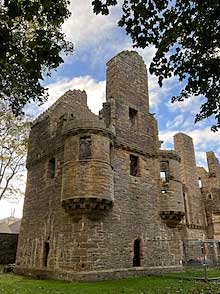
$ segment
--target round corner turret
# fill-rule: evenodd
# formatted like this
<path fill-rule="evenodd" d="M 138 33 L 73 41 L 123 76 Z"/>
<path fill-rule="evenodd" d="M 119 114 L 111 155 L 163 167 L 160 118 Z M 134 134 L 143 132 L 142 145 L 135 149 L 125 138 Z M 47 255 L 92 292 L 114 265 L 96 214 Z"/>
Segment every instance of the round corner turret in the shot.
<path fill-rule="evenodd" d="M 180 178 L 180 170 L 179 166 L 180 162 L 180 158 L 174 151 L 162 150 L 160 152 L 160 216 L 163 221 L 170 227 L 175 227 L 180 223 L 183 218 L 185 214 L 183 194 L 182 185 Z"/>
<path fill-rule="evenodd" d="M 79 216 L 83 214 L 97 216 L 101 215 L 110 209 L 113 204 L 113 171 L 112 171 L 110 155 L 112 143 L 114 135 L 111 130 L 106 128 L 102 121 L 96 120 L 82 120 L 78 121 L 74 120 L 69 120 L 65 125 L 63 130 L 64 140 L 64 160 L 62 186 L 62 194 L 61 199 L 62 205 L 66 212 L 70 214 Z"/>

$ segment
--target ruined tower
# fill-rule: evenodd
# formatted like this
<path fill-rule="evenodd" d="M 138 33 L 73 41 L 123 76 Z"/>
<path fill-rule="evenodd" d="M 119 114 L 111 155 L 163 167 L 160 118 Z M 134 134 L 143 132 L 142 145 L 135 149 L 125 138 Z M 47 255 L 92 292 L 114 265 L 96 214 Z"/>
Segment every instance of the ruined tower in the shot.
<path fill-rule="evenodd" d="M 207 221 L 204 206 L 204 194 L 199 186 L 192 139 L 184 134 L 176 134 L 175 139 L 175 150 L 161 150 L 156 119 L 149 111 L 148 83 L 146 67 L 142 58 L 135 52 L 123 51 L 109 61 L 107 65 L 106 100 L 97 116 L 88 109 L 86 92 L 77 90 L 68 91 L 54 104 L 34 121 L 30 134 L 27 164 L 28 174 L 23 216 L 17 254 L 16 273 L 69 280 L 89 280 L 110 279 L 134 276 L 141 276 L 152 273 L 181 270 L 183 258 L 183 238 L 206 238 Z M 209 157 L 210 173 L 212 177 L 219 176 L 219 167 L 211 153 Z M 206 173 L 203 173 L 204 189 L 209 186 Z M 219 188 L 219 181 L 213 180 L 215 190 Z M 210 208 L 210 219 L 213 219 Z"/>
<path fill-rule="evenodd" d="M 174 136 L 174 143 L 176 152 L 180 155 L 181 159 L 180 168 L 181 179 L 183 186 L 183 191 L 186 210 L 186 214 L 185 218 L 186 224 L 186 239 L 203 239 L 206 237 L 206 233 L 205 229 L 207 224 L 206 221 L 205 211 L 205 207 L 201 193 L 197 176 L 195 155 L 193 143 L 192 138 L 187 135 L 182 133 L 179 133 Z"/>

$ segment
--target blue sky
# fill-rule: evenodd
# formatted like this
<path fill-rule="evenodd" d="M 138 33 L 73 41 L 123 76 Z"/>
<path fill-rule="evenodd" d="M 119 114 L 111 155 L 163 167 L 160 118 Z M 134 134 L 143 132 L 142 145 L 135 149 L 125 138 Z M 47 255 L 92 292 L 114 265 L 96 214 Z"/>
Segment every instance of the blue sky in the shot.
<path fill-rule="evenodd" d="M 130 39 L 126 34 L 123 28 L 117 27 L 117 21 L 120 15 L 120 10 L 116 8 L 112 9 L 109 16 L 94 15 L 92 11 L 91 1 L 85 0 L 72 0 L 70 6 L 72 14 L 68 20 L 63 26 L 63 31 L 66 33 L 67 39 L 74 43 L 74 51 L 72 55 L 64 58 L 66 62 L 53 72 L 51 78 L 44 81 L 44 85 L 49 88 L 50 99 L 41 107 L 32 104 L 27 107 L 27 111 L 35 116 L 45 110 L 63 94 L 70 89 L 85 89 L 88 96 L 88 104 L 92 111 L 96 113 L 100 110 L 105 99 L 105 80 L 106 62 L 122 50 L 137 50 L 144 59 L 148 67 L 155 51 L 153 47 L 142 50 L 133 49 Z M 149 75 L 149 91 L 151 112 L 156 113 L 156 117 L 158 121 L 160 139 L 164 141 L 162 148 L 167 149 L 172 149 L 172 139 L 174 134 L 180 131 L 188 134 L 193 138 L 196 152 L 197 165 L 206 166 L 205 153 L 207 151 L 213 150 L 218 157 L 220 150 L 220 132 L 214 133 L 210 131 L 210 127 L 214 119 L 210 119 L 194 125 L 194 116 L 199 111 L 199 107 L 203 99 L 199 97 L 189 99 L 184 102 L 171 104 L 169 99 L 181 89 L 181 85 L 175 77 L 165 82 L 162 88 L 158 86 L 156 78 Z M 23 201 L 13 200 L 9 203 L 2 200 L 0 206 L 0 219 L 9 215 L 11 210 L 15 207 L 15 215 L 20 217 L 22 213 L 22 207 Z M 25 186 L 25 178 L 21 185 L 24 191 Z"/>

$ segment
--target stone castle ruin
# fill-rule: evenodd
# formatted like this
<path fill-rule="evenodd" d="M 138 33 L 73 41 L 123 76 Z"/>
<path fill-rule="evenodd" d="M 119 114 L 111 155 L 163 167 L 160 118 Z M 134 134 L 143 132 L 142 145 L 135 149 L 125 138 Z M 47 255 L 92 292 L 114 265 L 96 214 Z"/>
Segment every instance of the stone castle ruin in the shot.
<path fill-rule="evenodd" d="M 213 152 L 207 153 L 209 171 L 196 166 L 194 150 L 192 139 L 185 134 L 179 133 L 174 136 L 175 150 L 161 150 L 156 119 L 149 111 L 148 83 L 144 61 L 136 52 L 123 51 L 107 63 L 106 101 L 98 116 L 92 113 L 87 106 L 87 97 L 84 91 L 75 90 L 66 92 L 63 96 L 34 122 L 31 130 L 27 162 L 28 175 L 23 216 L 20 232 L 17 255 L 16 272 L 21 274 L 69 280 L 93 280 L 119 278 L 131 276 L 141 276 L 153 273 L 181 270 L 188 240 L 205 240 L 209 239 L 220 240 L 220 166 Z M 220 243 L 214 242 L 213 252 L 218 256 Z"/>

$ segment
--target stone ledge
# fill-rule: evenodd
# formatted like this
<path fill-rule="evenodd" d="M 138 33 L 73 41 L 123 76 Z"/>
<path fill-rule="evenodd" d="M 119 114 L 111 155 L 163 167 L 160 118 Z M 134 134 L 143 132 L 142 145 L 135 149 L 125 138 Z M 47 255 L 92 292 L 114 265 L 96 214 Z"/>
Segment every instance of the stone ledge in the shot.
<path fill-rule="evenodd" d="M 79 218 L 82 214 L 86 214 L 91 216 L 95 215 L 96 217 L 101 216 L 111 209 L 113 205 L 113 201 L 108 199 L 91 197 L 76 197 L 68 199 L 63 199 L 62 202 L 62 206 L 68 214 L 73 214 Z"/>
<path fill-rule="evenodd" d="M 128 268 L 112 269 L 96 271 L 78 272 L 64 271 L 57 269 L 52 270 L 39 268 L 40 269 L 35 269 L 23 268 L 16 265 L 15 272 L 17 274 L 38 278 L 45 279 L 50 279 L 70 281 L 95 281 L 110 280 L 114 280 L 132 277 L 143 277 L 149 275 L 157 275 L 172 272 L 179 272 L 183 270 L 182 265 L 177 265 L 175 266 L 170 266 L 164 267 L 160 266 L 150 267 L 140 267 Z"/>
<path fill-rule="evenodd" d="M 185 214 L 183 211 L 161 211 L 160 214 L 161 219 L 168 225 L 166 226 L 172 227 L 176 227 L 182 219 Z"/>

